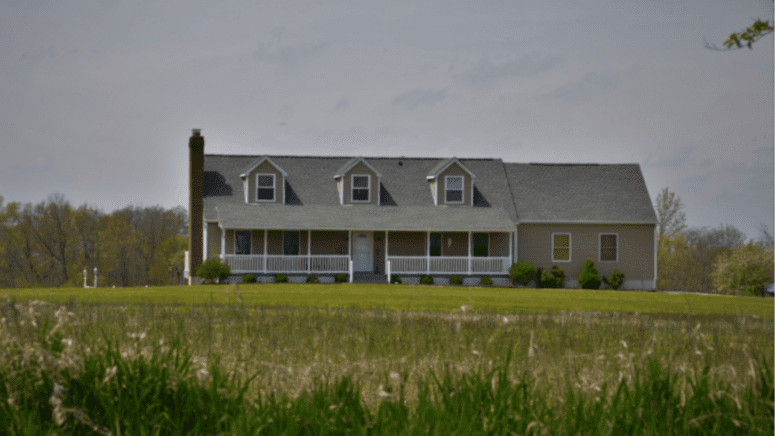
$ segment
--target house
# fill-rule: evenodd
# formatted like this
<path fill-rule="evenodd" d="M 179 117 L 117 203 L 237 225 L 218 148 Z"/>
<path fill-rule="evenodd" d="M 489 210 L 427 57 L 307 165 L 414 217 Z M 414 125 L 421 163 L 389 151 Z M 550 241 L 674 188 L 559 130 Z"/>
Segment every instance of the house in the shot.
<path fill-rule="evenodd" d="M 522 259 L 549 270 L 554 264 L 566 271 L 566 286 L 578 287 L 577 278 L 585 259 L 592 258 L 601 275 L 609 275 L 615 267 L 625 274 L 625 288 L 654 289 L 656 281 L 656 218 L 639 164 L 520 164 L 494 159 L 250 155 L 204 155 L 204 139 L 196 129 L 190 139 L 190 235 L 203 235 L 190 240 L 189 270 L 193 272 L 203 259 L 218 257 L 231 266 L 232 280 L 240 281 L 243 274 L 253 273 L 261 280 L 270 280 L 279 272 L 298 282 L 312 276 L 331 282 L 335 274 L 348 273 L 354 280 L 387 280 L 387 273 L 400 276 L 404 283 L 418 282 L 420 276 L 427 273 L 443 284 L 452 275 L 464 275 L 464 283 L 478 283 L 482 276 L 489 276 L 496 282 L 507 282 L 509 266 Z"/>

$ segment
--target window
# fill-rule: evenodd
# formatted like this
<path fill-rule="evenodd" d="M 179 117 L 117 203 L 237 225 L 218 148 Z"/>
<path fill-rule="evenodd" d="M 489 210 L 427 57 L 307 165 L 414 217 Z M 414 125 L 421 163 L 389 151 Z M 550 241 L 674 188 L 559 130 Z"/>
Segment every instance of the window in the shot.
<path fill-rule="evenodd" d="M 299 231 L 285 231 L 283 234 L 283 255 L 299 255 Z"/>
<path fill-rule="evenodd" d="M 275 174 L 257 174 L 257 201 L 275 201 Z"/>
<path fill-rule="evenodd" d="M 446 199 L 445 200 L 446 203 L 463 203 L 463 194 L 464 176 L 446 176 L 445 179 Z"/>
<path fill-rule="evenodd" d="M 570 233 L 552 233 L 553 245 L 553 261 L 562 262 L 570 262 L 571 258 L 570 254 L 571 242 L 571 237 Z"/>
<path fill-rule="evenodd" d="M 489 253 L 489 239 L 487 233 L 473 233 L 473 257 L 487 257 Z"/>
<path fill-rule="evenodd" d="M 352 202 L 370 202 L 369 190 L 370 191 L 370 175 L 352 175 Z"/>
<path fill-rule="evenodd" d="M 441 256 L 441 233 L 430 233 L 430 256 Z"/>
<path fill-rule="evenodd" d="M 600 261 L 618 262 L 618 234 L 600 234 Z"/>
<path fill-rule="evenodd" d="M 235 231 L 235 254 L 240 255 L 247 255 L 251 254 L 251 231 Z"/>

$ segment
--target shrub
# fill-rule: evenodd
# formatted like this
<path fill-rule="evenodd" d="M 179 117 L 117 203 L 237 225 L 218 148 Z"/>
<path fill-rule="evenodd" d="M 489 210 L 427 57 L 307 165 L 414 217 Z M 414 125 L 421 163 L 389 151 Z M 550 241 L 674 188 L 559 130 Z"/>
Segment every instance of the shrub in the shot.
<path fill-rule="evenodd" d="M 421 284 L 427 285 L 431 285 L 433 284 L 433 280 L 432 276 L 428 275 L 422 275 L 421 278 Z"/>
<path fill-rule="evenodd" d="M 611 272 L 610 278 L 605 276 L 601 279 L 607 286 L 610 289 L 618 290 L 622 285 L 624 281 L 624 274 L 617 269 L 615 267 L 612 273 Z"/>
<path fill-rule="evenodd" d="M 453 285 L 461 285 L 463 284 L 463 280 L 462 276 L 457 275 L 453 275 L 450 279 L 450 284 Z"/>
<path fill-rule="evenodd" d="M 554 288 L 555 281 L 553 275 L 545 270 L 543 267 L 539 267 L 536 271 L 536 288 Z"/>
<path fill-rule="evenodd" d="M 207 260 L 197 267 L 196 272 L 197 276 L 206 280 L 207 282 L 212 283 L 223 280 L 230 274 L 230 268 L 228 265 L 221 263 L 220 258 L 212 258 Z"/>
<path fill-rule="evenodd" d="M 282 274 L 279 274 L 274 277 L 274 282 L 277 283 L 287 283 L 288 281 L 288 279 L 286 275 Z"/>
<path fill-rule="evenodd" d="M 524 261 L 520 261 L 510 267 L 509 273 L 509 277 L 512 283 L 517 283 L 521 284 L 525 286 L 537 277 L 537 271 L 535 267 L 530 262 Z"/>
<path fill-rule="evenodd" d="M 342 274 L 337 274 L 335 277 L 335 282 L 338 283 L 344 283 L 348 281 L 348 274 L 340 273 Z"/>
<path fill-rule="evenodd" d="M 311 276 L 307 278 L 306 283 L 319 283 L 319 279 L 317 277 Z"/>
<path fill-rule="evenodd" d="M 390 283 L 393 284 L 401 284 L 402 282 L 399 276 L 397 275 L 391 275 Z"/>
<path fill-rule="evenodd" d="M 483 285 L 493 285 L 493 282 L 491 278 L 487 276 L 482 276 L 480 284 Z"/>
<path fill-rule="evenodd" d="M 551 268 L 551 274 L 554 279 L 554 288 L 564 288 L 565 275 L 564 270 L 560 269 L 556 265 Z"/>
<path fill-rule="evenodd" d="M 716 259 L 711 277 L 713 285 L 717 293 L 742 295 L 761 296 L 763 290 L 767 283 L 772 282 L 773 274 L 773 250 L 760 243 L 751 243 L 739 246 L 727 254 L 722 254 Z"/>
<path fill-rule="evenodd" d="M 581 288 L 584 289 L 599 289 L 601 282 L 597 269 L 594 266 L 592 259 L 587 259 L 584 264 L 580 273 L 578 281 Z"/>
<path fill-rule="evenodd" d="M 257 279 L 255 275 L 251 274 L 245 274 L 244 276 L 243 274 L 242 280 L 243 284 L 252 283 L 256 283 L 257 281 Z"/>

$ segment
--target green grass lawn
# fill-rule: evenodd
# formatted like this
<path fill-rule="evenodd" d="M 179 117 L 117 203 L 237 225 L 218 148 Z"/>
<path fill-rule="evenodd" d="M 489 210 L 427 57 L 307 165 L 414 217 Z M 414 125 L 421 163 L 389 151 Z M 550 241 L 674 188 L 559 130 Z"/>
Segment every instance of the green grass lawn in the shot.
<path fill-rule="evenodd" d="M 712 315 L 732 316 L 744 313 L 772 320 L 775 306 L 773 299 L 764 298 L 624 291 L 560 289 L 488 288 L 363 284 L 252 284 L 237 286 L 245 305 L 377 309 L 451 312 L 460 311 L 462 305 L 469 305 L 471 311 L 482 313 L 527 314 L 568 311 Z M 203 286 L 187 286 L 84 289 L 80 288 L 0 290 L 0 294 L 12 294 L 19 302 L 34 299 L 56 302 L 76 301 L 81 302 L 181 304 L 190 305 L 236 303 L 235 287 L 226 285 L 207 285 Z"/>

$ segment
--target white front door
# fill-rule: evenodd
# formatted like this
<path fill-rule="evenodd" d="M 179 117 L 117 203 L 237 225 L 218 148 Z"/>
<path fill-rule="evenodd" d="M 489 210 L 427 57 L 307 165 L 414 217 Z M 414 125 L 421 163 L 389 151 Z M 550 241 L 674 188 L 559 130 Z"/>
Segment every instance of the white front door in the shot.
<path fill-rule="evenodd" d="M 353 270 L 357 272 L 365 271 L 370 272 L 373 270 L 373 232 L 362 232 L 353 232 Z"/>

